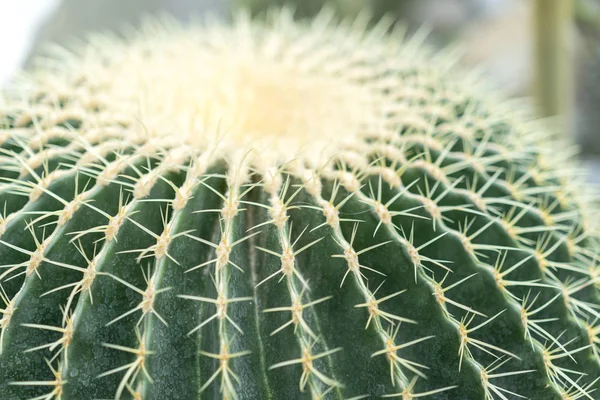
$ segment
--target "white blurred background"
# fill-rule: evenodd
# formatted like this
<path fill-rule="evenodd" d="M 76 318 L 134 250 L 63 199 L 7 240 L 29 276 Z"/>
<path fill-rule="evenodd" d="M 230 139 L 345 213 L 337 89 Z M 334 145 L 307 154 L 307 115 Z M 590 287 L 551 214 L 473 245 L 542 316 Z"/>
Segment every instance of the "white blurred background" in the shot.
<path fill-rule="evenodd" d="M 31 47 L 39 26 L 43 21 L 55 8 L 58 4 L 59 0 L 20 0 L 16 1 L 4 1 L 0 2 L 0 16 L 2 16 L 0 26 L 0 49 L 2 49 L 0 56 L 0 85 L 7 80 L 11 73 L 18 69 L 26 58 Z"/>

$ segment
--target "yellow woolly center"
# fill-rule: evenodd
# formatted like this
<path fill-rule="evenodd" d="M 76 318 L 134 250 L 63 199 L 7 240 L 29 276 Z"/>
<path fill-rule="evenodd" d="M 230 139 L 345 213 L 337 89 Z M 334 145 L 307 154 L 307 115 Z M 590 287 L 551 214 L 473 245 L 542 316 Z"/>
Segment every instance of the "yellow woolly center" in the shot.
<path fill-rule="evenodd" d="M 160 30 L 128 44 L 120 44 L 94 52 L 86 53 L 78 80 L 84 83 L 90 94 L 101 93 L 107 99 L 99 109 L 109 116 L 118 115 L 128 120 L 136 135 L 165 138 L 197 148 L 216 148 L 227 153 L 237 149 L 254 149 L 271 160 L 286 161 L 303 154 L 323 162 L 343 146 L 377 130 L 382 124 L 384 97 L 387 93 L 376 57 L 360 59 L 368 51 L 360 36 L 322 39 L 320 35 L 298 28 L 299 32 L 279 33 L 239 22 L 237 29 L 199 28 L 192 34 Z"/>

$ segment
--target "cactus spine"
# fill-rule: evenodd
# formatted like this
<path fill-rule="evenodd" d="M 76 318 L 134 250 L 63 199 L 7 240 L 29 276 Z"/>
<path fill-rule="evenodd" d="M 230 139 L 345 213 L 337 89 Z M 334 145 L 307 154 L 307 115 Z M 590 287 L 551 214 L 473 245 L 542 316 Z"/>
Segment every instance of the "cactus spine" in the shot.
<path fill-rule="evenodd" d="M 547 143 L 547 131 L 517 105 L 492 99 L 475 79 L 455 71 L 451 52 L 433 54 L 423 48 L 421 35 L 399 41 L 399 32 L 383 22 L 371 29 L 362 17 L 349 24 L 334 22 L 331 13 L 323 12 L 310 23 L 298 23 L 284 10 L 260 24 L 242 15 L 230 26 L 214 22 L 185 29 L 168 20 L 151 21 L 124 41 L 98 36 L 74 53 L 59 48 L 36 72 L 6 92 L 1 111 L 0 218 L 0 398 L 5 399 L 300 399 L 422 398 L 441 399 L 595 399 L 600 387 L 600 275 L 597 234 L 587 195 L 568 162 L 569 153 Z"/>

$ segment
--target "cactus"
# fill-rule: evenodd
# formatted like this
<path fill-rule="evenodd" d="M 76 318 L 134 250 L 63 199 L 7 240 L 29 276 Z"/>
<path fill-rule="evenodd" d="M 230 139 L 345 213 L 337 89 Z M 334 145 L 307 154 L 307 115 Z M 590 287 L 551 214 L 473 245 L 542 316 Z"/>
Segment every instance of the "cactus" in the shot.
<path fill-rule="evenodd" d="M 5 89 L 0 111 L 1 139 L 0 185 L 0 399 L 352 399 L 390 397 L 406 399 L 595 399 L 600 390 L 600 272 L 592 199 L 569 162 L 571 152 L 547 141 L 548 129 L 532 117 L 524 104 L 497 99 L 474 75 L 459 71 L 454 51 L 433 52 L 423 47 L 422 33 L 406 39 L 384 20 L 372 27 L 362 16 L 353 22 L 338 22 L 325 10 L 312 21 L 295 22 L 290 12 L 280 11 L 259 23 L 241 13 L 231 24 L 210 21 L 200 26 L 181 27 L 167 18 L 151 20 L 122 39 L 96 35 L 75 51 L 58 48 L 41 61 L 36 71 Z"/>

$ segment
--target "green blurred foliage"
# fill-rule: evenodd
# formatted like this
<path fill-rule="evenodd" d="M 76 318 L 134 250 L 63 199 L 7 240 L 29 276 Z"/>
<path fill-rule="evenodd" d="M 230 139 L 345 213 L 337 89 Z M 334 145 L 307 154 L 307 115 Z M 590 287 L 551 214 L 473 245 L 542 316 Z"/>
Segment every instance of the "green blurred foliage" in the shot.
<path fill-rule="evenodd" d="M 315 15 L 326 5 L 330 6 L 336 10 L 341 17 L 353 17 L 361 11 L 368 11 L 376 20 L 386 14 L 401 15 L 416 1 L 413 0 L 232 0 L 234 6 L 239 8 L 243 7 L 249 9 L 253 15 L 258 15 L 272 7 L 288 6 L 293 8 L 297 18 L 309 18 Z"/>

